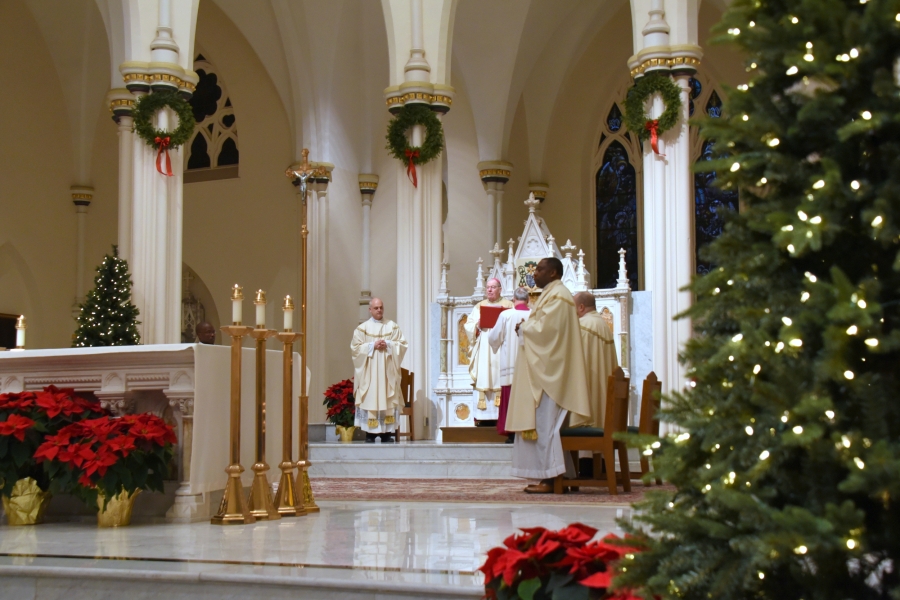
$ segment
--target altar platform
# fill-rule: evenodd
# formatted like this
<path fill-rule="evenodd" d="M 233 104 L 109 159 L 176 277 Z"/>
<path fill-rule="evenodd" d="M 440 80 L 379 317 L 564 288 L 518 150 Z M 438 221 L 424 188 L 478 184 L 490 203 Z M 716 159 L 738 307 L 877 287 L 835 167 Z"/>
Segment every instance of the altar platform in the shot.
<path fill-rule="evenodd" d="M 483 576 L 475 570 L 484 562 L 487 552 L 519 528 L 539 526 L 556 529 L 578 521 L 599 529 L 598 537 L 610 532 L 621 534 L 615 520 L 632 516 L 628 505 L 586 505 L 369 502 L 320 501 L 321 513 L 246 526 L 217 527 L 204 523 L 182 524 L 136 524 L 122 529 L 98 529 L 93 522 L 54 522 L 32 527 L 0 527 L 0 600 L 28 600 L 120 598 L 139 600 L 164 597 L 168 600 L 269 598 L 274 600 L 391 598 L 416 599 L 477 599 L 483 595 Z"/>

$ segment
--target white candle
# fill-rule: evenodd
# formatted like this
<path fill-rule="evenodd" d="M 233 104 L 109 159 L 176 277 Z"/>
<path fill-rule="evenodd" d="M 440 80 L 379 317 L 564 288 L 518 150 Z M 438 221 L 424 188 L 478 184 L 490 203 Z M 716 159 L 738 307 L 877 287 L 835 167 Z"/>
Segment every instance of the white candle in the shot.
<path fill-rule="evenodd" d="M 293 319 L 294 305 L 292 300 L 289 295 L 285 297 L 283 308 L 284 313 L 284 331 L 288 332 L 292 332 Z"/>
<path fill-rule="evenodd" d="M 237 284 L 235 284 L 231 294 L 232 302 L 232 320 L 234 325 L 240 325 L 242 321 L 242 303 L 243 299 L 242 288 Z"/>
<path fill-rule="evenodd" d="M 25 344 L 25 337 L 26 323 L 24 315 L 20 315 L 16 323 L 16 348 L 24 348 Z"/>
<path fill-rule="evenodd" d="M 258 290 L 254 302 L 256 309 L 256 329 L 265 329 L 265 316 L 266 298 L 264 290 Z"/>

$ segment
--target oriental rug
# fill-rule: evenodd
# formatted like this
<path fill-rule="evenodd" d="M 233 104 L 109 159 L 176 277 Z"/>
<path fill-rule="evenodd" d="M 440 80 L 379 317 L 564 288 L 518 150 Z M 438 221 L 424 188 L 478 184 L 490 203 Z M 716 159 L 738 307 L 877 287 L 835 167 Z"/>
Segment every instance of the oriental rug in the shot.
<path fill-rule="evenodd" d="M 674 491 L 674 485 L 648 486 L 639 481 L 631 482 L 632 491 L 613 496 L 604 488 L 582 488 L 578 491 L 560 495 L 550 494 L 528 494 L 523 491 L 527 481 L 515 479 L 498 480 L 446 479 L 382 479 L 360 478 L 312 478 L 311 483 L 315 499 L 334 501 L 373 501 L 498 503 L 629 504 L 643 499 L 645 491 L 657 490 Z"/>

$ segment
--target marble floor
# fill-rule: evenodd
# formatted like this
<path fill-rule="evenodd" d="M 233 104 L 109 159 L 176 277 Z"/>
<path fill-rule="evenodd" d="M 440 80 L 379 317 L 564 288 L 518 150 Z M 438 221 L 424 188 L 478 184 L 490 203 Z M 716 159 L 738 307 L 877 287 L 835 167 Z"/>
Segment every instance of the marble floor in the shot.
<path fill-rule="evenodd" d="M 631 508 L 625 505 L 598 506 L 538 504 L 522 505 L 320 501 L 321 512 L 298 518 L 233 527 L 215 527 L 205 523 L 183 524 L 136 524 L 122 529 L 100 529 L 88 522 L 53 522 L 34 527 L 0 527 L 0 598 L 112 598 L 124 581 L 156 581 L 140 598 L 219 597 L 258 597 L 245 592 L 253 589 L 268 598 L 479 598 L 483 592 L 481 574 L 476 572 L 487 552 L 520 527 L 559 528 L 576 521 L 598 528 L 601 535 L 620 532 L 615 520 L 631 516 Z"/>

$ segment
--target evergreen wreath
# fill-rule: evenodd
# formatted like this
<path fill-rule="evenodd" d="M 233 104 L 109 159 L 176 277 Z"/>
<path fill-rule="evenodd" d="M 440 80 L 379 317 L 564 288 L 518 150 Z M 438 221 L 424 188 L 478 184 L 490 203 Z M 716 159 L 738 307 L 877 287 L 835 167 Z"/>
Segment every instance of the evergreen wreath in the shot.
<path fill-rule="evenodd" d="M 653 136 L 654 120 L 649 120 L 644 110 L 644 103 L 653 93 L 659 93 L 665 105 L 664 111 L 655 122 L 656 135 L 661 135 L 675 126 L 682 109 L 681 90 L 667 75 L 649 74 L 639 79 L 628 93 L 624 103 L 625 111 L 625 121 L 627 129 L 639 137 L 643 141 Z"/>
<path fill-rule="evenodd" d="M 169 138 L 168 148 L 175 149 L 184 144 L 189 140 L 195 129 L 195 120 L 192 107 L 189 103 L 172 92 L 156 92 L 141 97 L 136 101 L 133 109 L 134 127 L 136 134 L 149 145 L 156 148 L 160 145 L 156 138 Z M 152 124 L 152 117 L 163 107 L 169 107 L 175 112 L 179 120 L 179 126 L 172 132 L 155 128 Z"/>
<path fill-rule="evenodd" d="M 427 105 L 417 103 L 404 106 L 389 123 L 386 139 L 388 143 L 386 147 L 394 157 L 407 164 L 407 173 L 415 186 L 417 186 L 416 165 L 424 165 L 438 156 L 443 151 L 444 139 L 441 121 Z M 421 146 L 410 146 L 405 132 L 415 125 L 424 125 L 426 132 L 425 139 Z"/>

